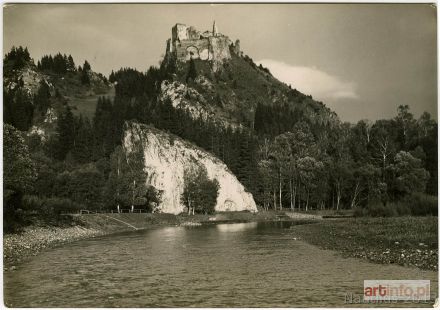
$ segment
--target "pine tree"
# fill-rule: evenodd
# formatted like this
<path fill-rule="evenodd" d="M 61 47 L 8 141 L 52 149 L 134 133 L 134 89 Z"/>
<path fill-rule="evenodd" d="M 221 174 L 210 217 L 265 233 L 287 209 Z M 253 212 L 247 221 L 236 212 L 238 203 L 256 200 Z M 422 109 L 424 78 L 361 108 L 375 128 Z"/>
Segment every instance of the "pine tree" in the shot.
<path fill-rule="evenodd" d="M 51 97 L 49 85 L 43 80 L 40 83 L 39 89 L 38 89 L 37 93 L 34 98 L 34 105 L 41 113 L 43 115 L 45 114 L 47 110 L 50 106 L 50 99 Z"/>
<path fill-rule="evenodd" d="M 81 71 L 81 83 L 85 85 L 90 85 L 90 79 L 89 72 L 91 71 L 91 67 L 87 60 L 86 60 L 83 65 L 82 70 L 78 70 Z"/>
<path fill-rule="evenodd" d="M 29 97 L 26 92 L 22 89 L 18 89 L 15 94 L 12 109 L 12 125 L 18 129 L 22 131 L 27 131 L 30 127 L 32 123 L 34 109 L 31 101 Z"/>
<path fill-rule="evenodd" d="M 99 97 L 94 116 L 93 123 L 93 130 L 95 139 L 94 146 L 94 158 L 97 159 L 103 157 L 108 157 L 118 142 L 120 143 L 121 137 L 120 133 L 122 129 L 122 125 L 121 121 L 116 122 L 116 114 L 120 120 L 123 120 L 124 112 L 116 113 L 117 109 L 115 109 L 110 99 L 103 97 Z"/>
<path fill-rule="evenodd" d="M 88 118 L 83 119 L 83 118 L 80 114 L 80 117 L 75 120 L 76 123 L 75 128 L 76 128 L 75 135 L 75 142 L 72 150 L 72 154 L 75 160 L 79 163 L 86 163 L 92 161 L 93 147 L 93 134 L 90 122 L 89 122 Z"/>
<path fill-rule="evenodd" d="M 91 69 L 91 67 L 88 61 L 86 59 L 83 66 L 83 71 L 90 71 Z"/>
<path fill-rule="evenodd" d="M 76 67 L 72 56 L 70 55 L 69 54 L 67 61 L 67 68 L 69 72 L 74 72 L 76 71 Z"/>
<path fill-rule="evenodd" d="M 60 160 L 65 160 L 66 156 L 72 149 L 74 145 L 75 133 L 75 124 L 73 115 L 69 107 L 67 107 L 64 113 L 59 116 L 57 126 L 57 154 L 54 155 Z"/>

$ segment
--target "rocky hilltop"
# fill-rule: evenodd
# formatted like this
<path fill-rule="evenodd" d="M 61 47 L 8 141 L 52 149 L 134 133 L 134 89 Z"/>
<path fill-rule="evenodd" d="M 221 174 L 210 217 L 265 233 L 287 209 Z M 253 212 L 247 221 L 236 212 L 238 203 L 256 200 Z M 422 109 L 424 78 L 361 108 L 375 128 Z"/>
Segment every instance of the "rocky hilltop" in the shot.
<path fill-rule="evenodd" d="M 133 149 L 134 144 L 141 144 L 144 151 L 145 169 L 148 175 L 147 183 L 162 191 L 162 201 L 160 207 L 160 212 L 178 214 L 184 211 L 184 206 L 181 202 L 180 199 L 184 186 L 184 173 L 185 169 L 196 169 L 200 166 L 205 166 L 209 179 L 216 179 L 220 184 L 215 211 L 241 211 L 245 210 L 256 212 L 257 210 L 253 197 L 250 193 L 246 192 L 243 186 L 227 167 L 224 163 L 209 153 L 192 144 L 172 135 L 168 134 L 149 126 L 132 122 L 127 122 L 124 127 L 124 135 L 123 146 L 128 153 Z"/>
<path fill-rule="evenodd" d="M 184 110 L 190 113 L 194 119 L 207 119 L 223 127 L 241 128 L 246 127 L 259 133 L 268 134 L 259 130 L 265 126 L 264 122 L 272 122 L 265 116 L 257 119 L 263 110 L 270 110 L 272 115 L 279 113 L 283 115 L 290 113 L 295 117 L 294 122 L 301 118 L 306 119 L 313 126 L 335 127 L 339 122 L 337 115 L 322 103 L 313 99 L 311 95 L 306 95 L 273 77 L 269 70 L 261 65 L 257 65 L 249 56 L 243 53 L 239 39 L 234 42 L 226 35 L 219 32 L 214 22 L 212 31 L 199 32 L 195 27 L 182 24 L 175 24 L 171 30 L 171 38 L 167 40 L 167 46 L 162 64 L 162 70 L 171 74 L 159 84 L 159 98 L 161 102 L 170 101 L 175 108 Z"/>

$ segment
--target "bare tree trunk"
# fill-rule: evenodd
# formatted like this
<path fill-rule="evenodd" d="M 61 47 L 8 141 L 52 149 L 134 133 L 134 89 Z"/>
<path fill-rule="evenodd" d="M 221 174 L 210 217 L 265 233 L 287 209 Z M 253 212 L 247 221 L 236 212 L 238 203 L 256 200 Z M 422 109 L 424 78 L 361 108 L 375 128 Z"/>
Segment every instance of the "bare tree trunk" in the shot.
<path fill-rule="evenodd" d="M 336 210 L 339 210 L 339 206 L 341 197 L 340 187 L 340 183 L 338 181 L 337 186 L 337 197 L 336 197 L 337 199 Z"/>
<path fill-rule="evenodd" d="M 296 192 L 297 194 L 296 185 L 297 187 L 296 183 L 296 180 L 294 180 L 293 185 L 293 210 L 295 210 L 296 204 Z"/>
<path fill-rule="evenodd" d="M 306 201 L 306 213 L 308 211 L 309 197 L 309 189 L 307 189 L 306 193 L 307 191 L 307 195 L 306 198 L 307 196 Z"/>
<path fill-rule="evenodd" d="M 368 188 L 367 199 L 367 205 L 371 204 L 370 203 L 370 193 L 372 190 L 370 184 L 368 184 Z"/>
<path fill-rule="evenodd" d="M 299 183 L 298 188 L 298 210 L 301 210 L 301 183 Z"/>
<path fill-rule="evenodd" d="M 276 192 L 275 187 L 273 191 L 273 196 L 274 210 L 276 211 L 277 210 L 276 201 Z"/>
<path fill-rule="evenodd" d="M 335 208 L 334 197 L 334 191 L 332 191 L 332 210 L 336 209 Z"/>
<path fill-rule="evenodd" d="M 293 179 L 289 178 L 289 182 L 290 196 L 290 207 L 292 211 L 294 210 L 293 203 L 293 189 L 292 180 Z"/>
<path fill-rule="evenodd" d="M 352 201 L 351 202 L 351 207 L 352 209 L 356 207 L 356 200 L 359 193 L 359 181 L 357 181 L 356 184 L 354 192 Z"/>
<path fill-rule="evenodd" d="M 118 202 L 117 207 L 118 213 L 120 212 L 119 201 L 119 185 L 120 169 L 120 159 L 119 154 L 118 152 L 118 156 L 117 173 L 117 202 Z"/>
<path fill-rule="evenodd" d="M 389 154 L 388 139 L 386 138 L 379 141 L 380 150 L 381 156 L 382 154 L 383 164 L 382 179 L 384 182 L 385 178 L 386 161 Z"/>
<path fill-rule="evenodd" d="M 280 167 L 279 174 L 279 200 L 280 210 L 282 210 L 282 182 L 281 173 L 281 169 Z"/>

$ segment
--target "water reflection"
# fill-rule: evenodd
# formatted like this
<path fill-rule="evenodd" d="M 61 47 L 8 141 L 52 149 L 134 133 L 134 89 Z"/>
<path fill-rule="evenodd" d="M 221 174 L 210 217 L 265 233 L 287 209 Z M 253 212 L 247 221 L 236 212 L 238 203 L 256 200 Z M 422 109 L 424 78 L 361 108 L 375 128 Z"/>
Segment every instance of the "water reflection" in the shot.
<path fill-rule="evenodd" d="M 238 232 L 251 229 L 255 229 L 256 228 L 258 224 L 256 222 L 253 222 L 249 223 L 244 223 L 224 224 L 220 224 L 216 225 L 217 230 L 224 233 L 234 232 Z"/>

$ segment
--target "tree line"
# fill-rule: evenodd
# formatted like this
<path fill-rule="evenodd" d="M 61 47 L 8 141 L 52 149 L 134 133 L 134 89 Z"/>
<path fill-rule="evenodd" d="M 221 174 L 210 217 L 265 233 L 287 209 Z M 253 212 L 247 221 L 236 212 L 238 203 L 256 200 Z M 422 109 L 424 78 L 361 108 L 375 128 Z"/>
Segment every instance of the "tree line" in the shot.
<path fill-rule="evenodd" d="M 436 148 L 437 124 L 428 113 L 423 113 L 419 119 L 415 119 L 407 106 L 399 106 L 397 117 L 392 119 L 373 122 L 363 120 L 355 124 L 343 123 L 327 137 L 314 133 L 306 122 L 297 122 L 290 131 L 276 136 L 272 139 L 266 138 L 260 146 L 260 156 L 259 167 L 263 190 L 260 194 L 265 208 L 302 210 L 331 208 L 336 209 L 355 209 L 361 213 L 384 215 L 411 214 L 436 214 L 436 198 L 427 195 L 436 196 L 437 172 L 437 152 Z"/>
<path fill-rule="evenodd" d="M 71 55 L 67 56 L 66 54 L 62 55 L 61 53 L 57 53 L 55 56 L 49 55 L 44 55 L 37 63 L 37 68 L 40 70 L 51 71 L 55 73 L 61 74 L 65 74 L 68 72 L 76 72 L 77 68 L 76 69 L 75 63 Z M 90 70 L 90 64 L 89 67 Z"/>
<path fill-rule="evenodd" d="M 400 106 L 396 117 L 386 120 L 369 121 L 363 120 L 355 124 L 342 123 L 330 124 L 318 115 L 313 119 L 290 104 L 256 105 L 252 126 L 235 129 L 218 125 L 214 121 L 195 119 L 186 111 L 174 108 L 171 101 L 159 99 L 161 81 L 172 78 L 176 68 L 165 61 L 159 68 L 152 67 L 144 74 L 128 67 L 111 73 L 109 80 L 115 84 L 116 93 L 113 99 L 99 97 L 93 118 L 75 116 L 60 94 L 52 95 L 48 84 L 42 83 L 36 95 L 30 98 L 20 86 L 12 92 L 4 92 L 5 123 L 13 125 L 5 128 L 5 154 L 11 154 L 10 167 L 5 167 L 5 190 L 12 190 L 5 198 L 5 205 L 44 212 L 77 210 L 82 208 L 101 209 L 132 206 L 141 206 L 151 211 L 160 203 L 160 192 L 142 182 L 147 177 L 141 168 L 143 161 L 142 152 L 126 153 L 121 144 L 124 121 L 131 120 L 152 125 L 157 128 L 176 135 L 201 147 L 221 159 L 253 195 L 258 205 L 265 209 L 281 210 L 287 208 L 294 210 L 327 209 L 354 209 L 360 214 L 384 215 L 407 214 L 434 214 L 436 210 L 437 160 L 437 122 L 426 112 L 417 119 L 411 114 L 408 106 Z M 217 190 L 215 181 L 209 181 L 204 172 L 186 172 L 185 190 L 182 199 L 189 211 L 212 213 Z M 35 134 L 25 135 L 36 115 L 44 116 L 58 95 L 57 102 L 62 104 L 58 111 L 55 132 L 46 138 Z M 26 180 L 23 184 L 12 185 L 17 175 Z M 290 90 L 289 97 L 301 96 L 296 90 Z M 191 72 L 189 83 L 198 73 Z M 29 109 L 33 112 L 18 113 Z M 82 70 L 91 68 L 85 64 Z M 6 141 L 18 141 L 15 145 Z"/>

